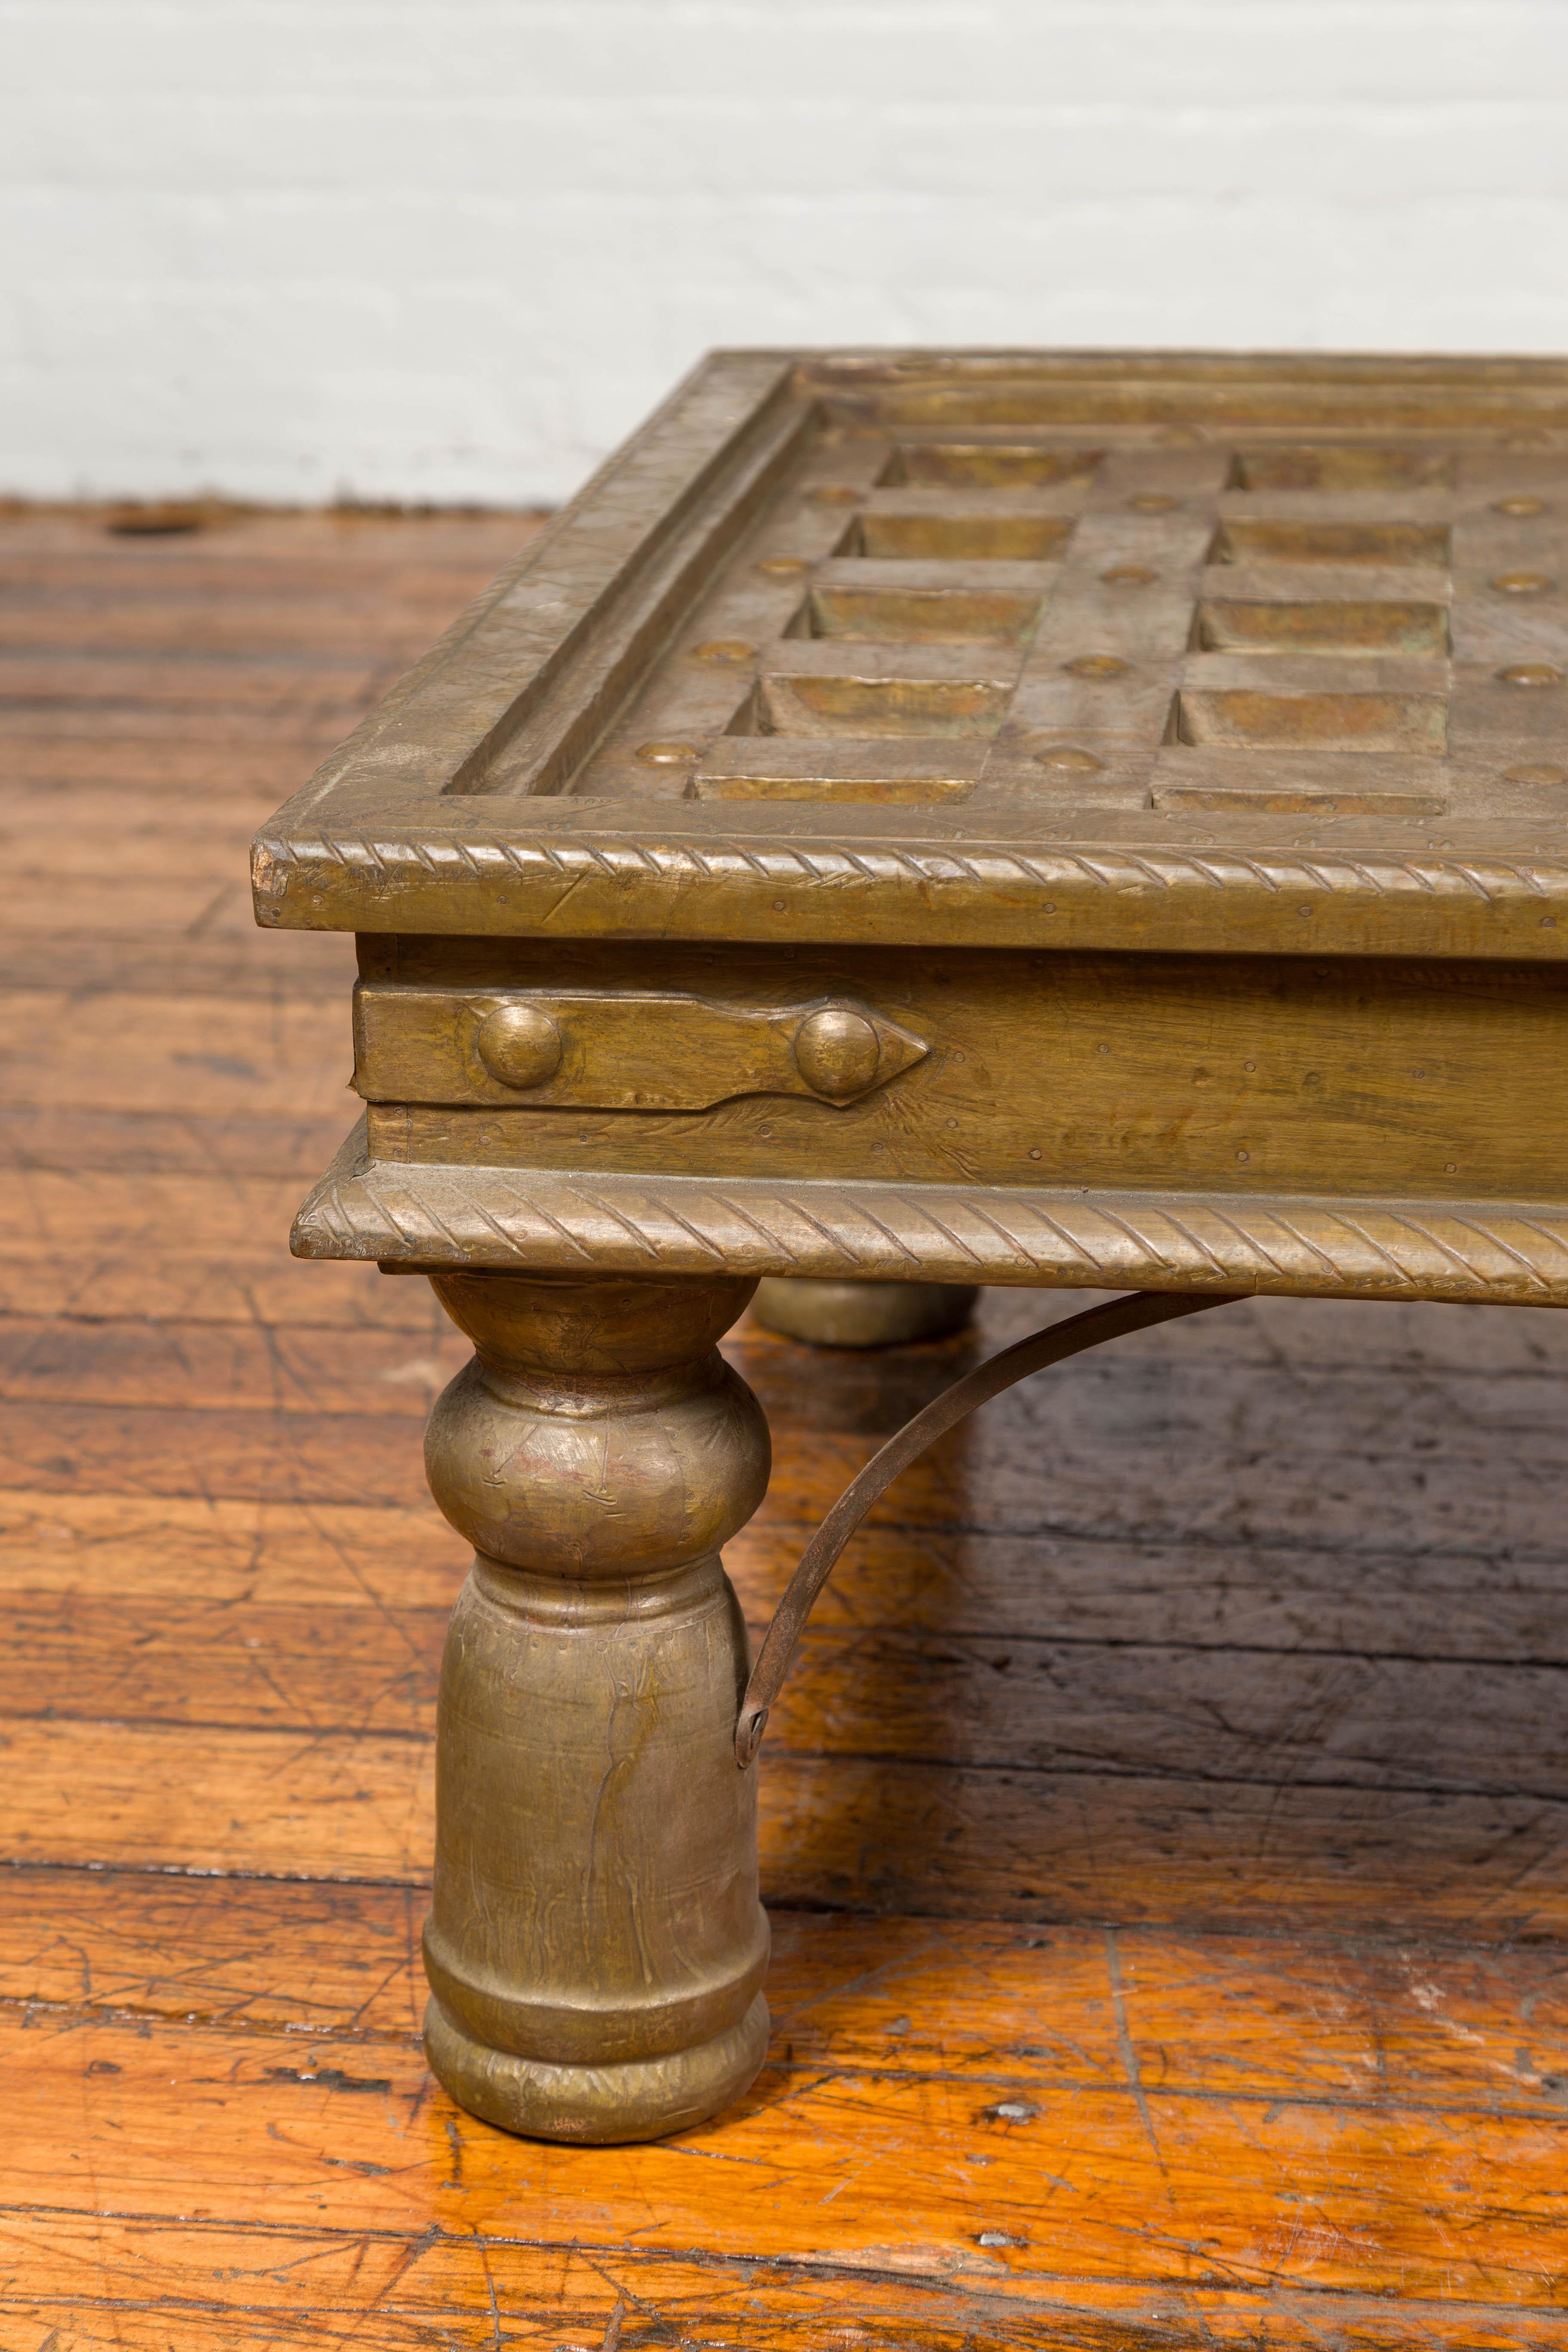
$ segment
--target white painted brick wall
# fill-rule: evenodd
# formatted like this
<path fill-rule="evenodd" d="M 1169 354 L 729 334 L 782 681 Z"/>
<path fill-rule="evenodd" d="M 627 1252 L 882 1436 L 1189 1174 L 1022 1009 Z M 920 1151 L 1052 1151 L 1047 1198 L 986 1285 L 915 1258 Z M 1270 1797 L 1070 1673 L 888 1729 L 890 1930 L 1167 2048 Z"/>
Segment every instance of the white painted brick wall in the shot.
<path fill-rule="evenodd" d="M 216 489 L 260 498 L 536 499 L 560 497 L 704 347 L 727 341 L 941 341 L 1560 350 L 1568 347 L 1568 0 L 0 0 L 0 487 L 38 495 Z"/>

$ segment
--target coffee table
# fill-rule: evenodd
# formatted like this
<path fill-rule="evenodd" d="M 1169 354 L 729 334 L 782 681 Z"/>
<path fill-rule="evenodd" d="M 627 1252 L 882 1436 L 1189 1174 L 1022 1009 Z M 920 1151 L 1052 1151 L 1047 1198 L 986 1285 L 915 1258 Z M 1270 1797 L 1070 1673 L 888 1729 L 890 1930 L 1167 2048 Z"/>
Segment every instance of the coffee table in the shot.
<path fill-rule="evenodd" d="M 719 1552 L 764 1493 L 769 1436 L 758 1404 L 715 1349 L 761 1277 L 1129 1290 L 1087 1337 L 1247 1293 L 1568 1304 L 1568 1190 L 1560 1112 L 1568 1068 L 1568 369 L 1554 362 L 1095 353 L 740 352 L 705 362 L 258 836 L 255 907 L 263 925 L 356 932 L 355 1080 L 366 1114 L 299 1213 L 295 1252 L 426 1276 L 477 1352 L 432 1412 L 426 1458 L 437 1502 L 476 1552 L 442 1670 L 427 2041 L 435 2071 L 461 2105 L 518 2132 L 585 2141 L 656 2137 L 713 2115 L 748 2085 L 764 2054 L 767 1929 L 756 1894 L 755 1752 L 763 1700 Z"/>

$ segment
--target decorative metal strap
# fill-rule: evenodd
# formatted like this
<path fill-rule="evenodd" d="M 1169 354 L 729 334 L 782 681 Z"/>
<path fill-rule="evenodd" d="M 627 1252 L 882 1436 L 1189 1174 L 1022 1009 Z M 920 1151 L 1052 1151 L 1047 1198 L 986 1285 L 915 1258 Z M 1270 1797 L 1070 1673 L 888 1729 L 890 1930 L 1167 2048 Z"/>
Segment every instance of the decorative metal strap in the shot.
<path fill-rule="evenodd" d="M 776 1609 L 743 1694 L 734 1738 L 737 1764 L 745 1770 L 760 1748 L 771 1706 L 782 1686 L 809 1612 L 844 1548 L 877 1499 L 934 1441 L 985 1402 L 1031 1374 L 1115 1338 L 1231 1302 L 1246 1293 L 1140 1293 L 1104 1304 L 1034 1333 L 962 1376 L 912 1418 L 882 1447 L 838 1498 L 810 1541 Z"/>

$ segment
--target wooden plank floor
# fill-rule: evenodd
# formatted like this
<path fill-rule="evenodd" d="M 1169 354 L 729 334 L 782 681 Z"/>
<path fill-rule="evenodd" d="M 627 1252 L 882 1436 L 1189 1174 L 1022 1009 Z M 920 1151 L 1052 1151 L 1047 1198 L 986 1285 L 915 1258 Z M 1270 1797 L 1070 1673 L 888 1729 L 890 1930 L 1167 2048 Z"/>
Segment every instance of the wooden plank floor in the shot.
<path fill-rule="evenodd" d="M 753 2093 L 722 2123 L 656 2147 L 583 2153 L 516 2142 L 456 2112 L 422 2069 L 416 1944 L 431 1833 L 431 1703 L 443 1618 L 465 1565 L 420 1480 L 420 1417 L 464 1351 L 419 1285 L 288 1260 L 289 1213 L 348 1124 L 347 942 L 254 931 L 243 873 L 247 835 L 514 547 L 521 518 L 228 517 L 184 538 L 114 537 L 99 515 L 16 511 L 0 520 L 0 735 L 7 757 L 0 1378 L 5 1401 L 0 1927 L 0 2348 L 191 2352 L 195 2347 L 918 2348 L 1178 2346 L 1509 2347 L 1568 2343 L 1567 1320 L 1526 1311 L 1258 1305 L 1149 1335 L 1012 1393 L 894 1489 L 824 1601 L 763 1763 L 764 1880 L 776 1933 L 772 2058 Z M 816 1516 L 884 1433 L 955 1370 L 966 1342 L 873 1360 L 815 1357 L 742 1328 L 731 1353 L 769 1406 L 779 1458 L 767 1505 L 729 1558 L 752 1618 L 763 1617 Z M 1082 1302 L 991 1293 L 988 1343 Z"/>

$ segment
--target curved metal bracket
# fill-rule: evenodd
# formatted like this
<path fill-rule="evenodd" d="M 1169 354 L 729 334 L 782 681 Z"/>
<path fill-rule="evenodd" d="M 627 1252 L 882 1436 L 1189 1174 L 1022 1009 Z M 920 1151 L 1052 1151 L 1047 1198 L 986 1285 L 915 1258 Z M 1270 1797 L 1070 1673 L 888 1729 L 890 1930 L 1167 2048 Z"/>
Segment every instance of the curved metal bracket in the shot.
<path fill-rule="evenodd" d="M 1139 1293 L 1095 1307 L 1036 1332 L 964 1374 L 920 1412 L 880 1449 L 834 1505 L 806 1548 L 774 1612 L 742 1698 L 734 1739 L 737 1763 L 744 1770 L 758 1753 L 771 1706 L 782 1686 L 810 1610 L 845 1547 L 876 1500 L 934 1441 L 985 1402 L 1031 1374 L 1115 1338 L 1228 1303 L 1248 1293 Z"/>

